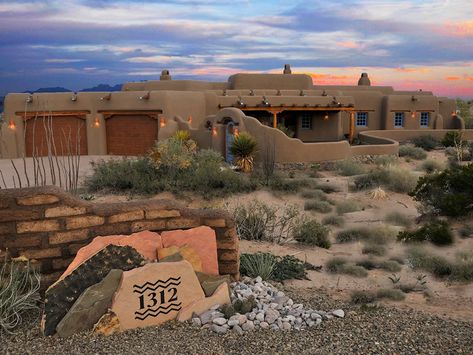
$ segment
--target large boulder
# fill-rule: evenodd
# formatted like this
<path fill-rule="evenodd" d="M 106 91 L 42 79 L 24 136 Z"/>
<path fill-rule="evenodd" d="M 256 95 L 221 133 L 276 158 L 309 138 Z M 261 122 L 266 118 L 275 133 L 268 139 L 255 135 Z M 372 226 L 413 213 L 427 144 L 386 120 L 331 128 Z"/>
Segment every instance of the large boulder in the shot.
<path fill-rule="evenodd" d="M 218 275 L 219 273 L 218 266 L 217 247 L 215 231 L 212 228 L 205 226 L 194 228 L 187 230 L 182 230 L 166 231 L 161 234 L 164 249 L 173 246 L 187 246 L 193 248 L 198 254 L 202 263 L 202 271 L 207 274 Z"/>
<path fill-rule="evenodd" d="M 145 262 L 143 256 L 130 246 L 124 246 L 108 245 L 96 253 L 76 267 L 70 274 L 59 280 L 48 288 L 45 294 L 45 307 L 42 322 L 42 330 L 45 335 L 51 335 L 55 333 L 58 324 L 71 308 L 80 295 L 89 287 L 99 282 L 108 275 L 112 269 L 129 270 L 142 266 Z"/>
<path fill-rule="evenodd" d="M 67 337 L 80 331 L 93 329 L 94 325 L 98 322 L 102 315 L 106 313 L 111 306 L 113 296 L 119 285 L 123 272 L 122 270 L 112 269 L 103 280 L 98 283 L 91 286 L 84 291 L 73 305 L 69 311 L 59 323 L 56 328 L 57 334 L 62 337 Z"/>
<path fill-rule="evenodd" d="M 126 236 L 128 235 L 99 236 L 93 239 L 91 243 L 79 249 L 74 259 L 60 278 L 62 279 L 65 277 L 81 263 L 89 258 L 107 245 L 130 246 L 143 256 L 146 260 L 151 261 L 156 260 L 156 250 L 159 248 L 163 248 L 161 237 L 158 233 L 147 231 L 143 231 Z"/>
<path fill-rule="evenodd" d="M 157 325 L 175 318 L 181 309 L 196 301 L 204 299 L 204 294 L 197 277 L 190 263 L 184 260 L 177 262 L 168 262 L 152 263 L 123 273 L 122 281 L 115 295 L 111 310 L 117 315 L 121 330 Z"/>

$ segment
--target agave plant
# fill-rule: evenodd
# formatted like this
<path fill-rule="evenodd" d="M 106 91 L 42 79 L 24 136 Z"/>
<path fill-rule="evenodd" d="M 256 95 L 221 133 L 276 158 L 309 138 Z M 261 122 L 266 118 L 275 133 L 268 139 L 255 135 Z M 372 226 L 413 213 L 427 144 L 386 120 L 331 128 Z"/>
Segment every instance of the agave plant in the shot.
<path fill-rule="evenodd" d="M 235 139 L 230 147 L 230 151 L 235 158 L 235 164 L 244 172 L 251 172 L 253 169 L 254 157 L 256 153 L 257 145 L 255 138 L 246 132 L 241 132 Z"/>

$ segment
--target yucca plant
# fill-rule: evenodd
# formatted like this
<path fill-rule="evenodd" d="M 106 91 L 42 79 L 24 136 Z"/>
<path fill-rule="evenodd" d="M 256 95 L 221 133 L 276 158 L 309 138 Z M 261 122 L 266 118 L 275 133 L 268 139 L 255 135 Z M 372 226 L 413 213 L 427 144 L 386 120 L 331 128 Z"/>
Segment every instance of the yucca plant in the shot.
<path fill-rule="evenodd" d="M 4 260 L 0 270 L 0 333 L 11 333 L 21 323 L 23 314 L 27 311 L 38 310 L 38 303 L 40 299 L 39 293 L 40 283 L 40 276 L 31 266 L 29 262 L 17 262 Z"/>
<path fill-rule="evenodd" d="M 173 135 L 173 137 L 180 141 L 185 142 L 191 139 L 191 137 L 189 131 L 183 130 L 177 130 Z"/>
<path fill-rule="evenodd" d="M 235 158 L 235 165 L 239 168 L 244 172 L 250 172 L 253 170 L 254 158 L 257 148 L 257 143 L 254 137 L 249 134 L 245 132 L 243 132 L 236 136 L 230 148 L 230 152 L 232 153 Z"/>
<path fill-rule="evenodd" d="M 264 280 L 268 280 L 272 276 L 277 262 L 277 258 L 273 255 L 269 253 L 263 253 L 249 254 L 245 253 L 240 256 L 240 270 L 242 274 L 254 278 L 260 276 Z"/>

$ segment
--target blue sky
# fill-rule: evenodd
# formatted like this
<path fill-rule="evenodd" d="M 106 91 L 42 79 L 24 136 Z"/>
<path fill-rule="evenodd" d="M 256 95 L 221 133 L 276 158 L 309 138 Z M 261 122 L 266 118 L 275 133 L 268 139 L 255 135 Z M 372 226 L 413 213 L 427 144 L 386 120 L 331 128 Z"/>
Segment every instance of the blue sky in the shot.
<path fill-rule="evenodd" d="M 270 1 L 208 0 L 140 1 L 120 0 L 6 1 L 0 0 L 0 95 L 14 91 L 21 91 L 50 86 L 63 86 L 74 90 L 102 83 L 115 84 L 127 81 L 156 79 L 163 68 L 169 69 L 175 78 L 226 80 L 227 76 L 237 72 L 280 72 L 285 63 L 290 63 L 294 72 L 310 73 L 317 84 L 354 84 L 361 71 L 368 71 L 373 82 L 379 85 L 392 85 L 399 89 L 430 90 L 442 95 L 473 97 L 473 0 L 392 1 L 356 0 L 329 1 Z"/>

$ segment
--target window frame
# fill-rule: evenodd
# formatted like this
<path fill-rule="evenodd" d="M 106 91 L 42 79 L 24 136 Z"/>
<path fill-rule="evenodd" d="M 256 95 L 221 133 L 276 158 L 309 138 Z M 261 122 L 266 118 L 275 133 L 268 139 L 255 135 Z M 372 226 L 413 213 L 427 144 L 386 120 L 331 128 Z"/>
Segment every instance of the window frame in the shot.
<path fill-rule="evenodd" d="M 394 128 L 404 128 L 405 116 L 405 112 L 395 112 L 394 114 L 394 118 L 393 122 Z M 396 123 L 399 118 L 401 120 L 401 124 L 399 125 Z"/>
<path fill-rule="evenodd" d="M 304 130 L 312 130 L 312 125 L 313 115 L 309 113 L 304 112 L 301 116 L 301 129 Z M 304 123 L 307 123 L 308 121 L 308 128 L 307 125 Z"/>
<path fill-rule="evenodd" d="M 356 117 L 355 126 L 358 127 L 368 127 L 368 112 L 364 111 L 358 111 L 360 112 L 356 112 Z M 364 120 L 364 124 L 359 124 L 359 120 Z M 364 115 L 364 118 L 360 118 L 359 116 L 360 114 Z"/>
<path fill-rule="evenodd" d="M 429 128 L 430 118 L 430 112 L 424 111 L 420 113 L 420 119 L 419 123 L 421 128 Z M 424 119 L 426 115 L 426 124 L 423 124 L 423 117 Z"/>

